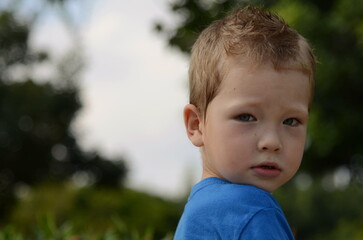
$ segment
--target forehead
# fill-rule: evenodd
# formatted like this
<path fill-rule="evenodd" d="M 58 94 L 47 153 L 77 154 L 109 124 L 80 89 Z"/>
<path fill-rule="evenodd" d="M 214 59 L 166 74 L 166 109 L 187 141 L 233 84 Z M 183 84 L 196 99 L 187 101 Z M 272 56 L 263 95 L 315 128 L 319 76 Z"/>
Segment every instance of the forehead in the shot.
<path fill-rule="evenodd" d="M 257 66 L 246 62 L 235 61 L 233 58 L 231 61 L 227 61 L 224 67 L 225 67 L 224 73 L 219 92 L 216 97 L 223 95 L 226 97 L 235 97 L 254 98 L 255 100 L 262 99 L 278 99 L 282 98 L 291 100 L 292 101 L 297 101 L 305 105 L 309 106 L 311 92 L 310 89 L 310 83 L 308 75 L 304 74 L 303 72 L 291 69 L 284 69 L 276 70 L 271 63 L 262 64 Z"/>

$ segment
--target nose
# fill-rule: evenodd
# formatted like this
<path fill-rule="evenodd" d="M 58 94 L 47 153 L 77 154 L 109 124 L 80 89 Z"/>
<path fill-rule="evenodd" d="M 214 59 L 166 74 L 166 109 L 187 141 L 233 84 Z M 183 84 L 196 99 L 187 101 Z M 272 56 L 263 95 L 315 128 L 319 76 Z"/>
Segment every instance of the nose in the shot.
<path fill-rule="evenodd" d="M 261 134 L 257 144 L 258 150 L 264 152 L 274 152 L 276 153 L 281 151 L 282 147 L 282 145 L 280 137 L 277 131 L 273 129 L 268 129 L 270 130 L 266 130 Z"/>

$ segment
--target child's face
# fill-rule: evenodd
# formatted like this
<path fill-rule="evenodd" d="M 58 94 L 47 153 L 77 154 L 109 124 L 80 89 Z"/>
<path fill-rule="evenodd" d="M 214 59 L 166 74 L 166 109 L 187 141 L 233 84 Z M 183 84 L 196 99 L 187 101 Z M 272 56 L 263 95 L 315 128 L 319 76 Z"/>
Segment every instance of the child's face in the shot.
<path fill-rule="evenodd" d="M 291 178 L 299 168 L 304 150 L 308 117 L 308 109 L 310 94 L 310 88 L 308 76 L 298 71 L 289 70 L 275 71 L 271 64 L 266 64 L 252 71 L 251 68 L 233 65 L 223 80 L 219 94 L 209 103 L 205 121 L 200 122 L 202 143 L 201 148 L 203 160 L 203 178 L 213 176 L 222 178 L 234 183 L 254 185 L 267 191 L 272 192 Z"/>

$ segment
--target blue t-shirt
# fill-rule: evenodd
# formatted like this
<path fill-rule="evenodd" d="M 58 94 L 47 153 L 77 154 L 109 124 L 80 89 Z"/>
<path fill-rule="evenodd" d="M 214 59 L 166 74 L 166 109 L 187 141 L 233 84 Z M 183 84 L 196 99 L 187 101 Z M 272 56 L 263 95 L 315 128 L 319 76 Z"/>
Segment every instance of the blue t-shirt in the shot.
<path fill-rule="evenodd" d="M 266 191 L 250 185 L 246 185 L 234 184 L 218 178 L 212 177 L 207 178 L 196 184 L 193 188 L 177 228 L 175 235 L 174 240 L 254 240 L 293 240 L 294 238 L 288 223 L 279 205 L 272 195 Z"/>

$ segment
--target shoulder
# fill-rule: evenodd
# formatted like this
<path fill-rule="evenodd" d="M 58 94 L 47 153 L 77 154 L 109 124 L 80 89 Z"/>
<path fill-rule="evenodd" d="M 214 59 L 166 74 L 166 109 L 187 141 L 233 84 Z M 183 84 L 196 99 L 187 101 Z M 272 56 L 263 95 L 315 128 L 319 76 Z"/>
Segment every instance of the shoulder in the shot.
<path fill-rule="evenodd" d="M 194 187 L 188 202 L 192 203 L 200 207 L 205 206 L 211 205 L 215 207 L 227 208 L 231 207 L 235 208 L 246 207 L 257 211 L 262 208 L 279 208 L 278 204 L 272 195 L 268 192 L 251 185 L 247 185 L 233 184 L 217 178 L 210 178 L 212 179 L 207 179 Z"/>
<path fill-rule="evenodd" d="M 289 225 L 287 222 L 285 217 L 283 213 L 275 208 L 266 208 L 262 209 L 254 215 L 241 231 L 239 235 L 238 239 L 253 239 L 276 240 L 293 240 L 294 238 Z"/>
<path fill-rule="evenodd" d="M 253 225 L 254 221 L 252 219 L 264 218 L 268 216 L 263 213 L 269 209 L 273 211 L 279 212 L 279 208 L 276 202 L 270 193 L 250 185 L 240 185 L 234 184 L 218 179 L 207 179 L 194 187 L 188 202 L 185 207 L 183 215 L 179 223 L 177 231 L 177 236 L 183 235 L 188 237 L 179 239 L 202 239 L 209 234 L 224 236 L 220 239 L 238 239 L 249 225 Z"/>

